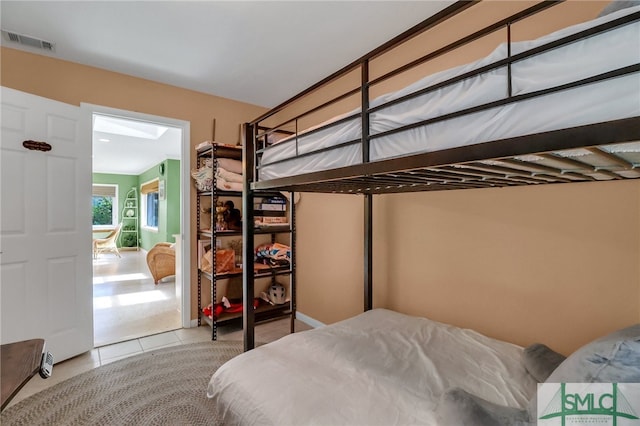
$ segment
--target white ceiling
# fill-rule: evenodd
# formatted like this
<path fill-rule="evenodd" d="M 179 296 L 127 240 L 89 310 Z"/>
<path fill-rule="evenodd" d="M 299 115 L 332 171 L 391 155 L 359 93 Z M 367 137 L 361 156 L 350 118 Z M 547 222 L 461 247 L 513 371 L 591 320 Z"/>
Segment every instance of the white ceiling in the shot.
<path fill-rule="evenodd" d="M 101 173 L 139 175 L 167 159 L 174 159 L 179 160 L 181 156 L 181 129 L 147 122 L 135 121 L 123 118 L 95 114 L 93 118 L 93 148 L 92 169 L 94 173 Z"/>
<path fill-rule="evenodd" d="M 450 4 L 453 0 L 437 1 L 113 1 L 13 1 L 1 0 L 0 7 L 2 29 L 52 42 L 56 48 L 52 54 L 2 39 L 4 45 L 198 91 L 267 107 L 276 105 L 363 55 Z"/>
<path fill-rule="evenodd" d="M 0 5 L 1 29 L 54 43 L 54 52 L 49 52 L 2 39 L 1 45 L 126 74 L 197 91 L 268 107 L 275 106 L 447 6 L 455 1 L 118 1 L 15 1 L 1 0 Z M 173 156 L 171 148 L 160 148 L 163 138 L 150 150 L 147 140 L 115 135 L 106 136 L 95 133 L 93 139 L 108 138 L 110 143 L 94 143 L 94 172 L 133 174 L 147 169 L 150 161 L 157 163 Z"/>

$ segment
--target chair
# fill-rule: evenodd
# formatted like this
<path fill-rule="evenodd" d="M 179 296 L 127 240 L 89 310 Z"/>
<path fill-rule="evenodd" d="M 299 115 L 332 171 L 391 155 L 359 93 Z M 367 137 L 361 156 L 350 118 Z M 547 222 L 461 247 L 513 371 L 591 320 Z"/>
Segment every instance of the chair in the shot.
<path fill-rule="evenodd" d="M 162 278 L 175 275 L 175 251 L 173 243 L 164 242 L 160 242 L 150 249 L 147 255 L 147 264 L 156 285 L 157 285 Z"/>
<path fill-rule="evenodd" d="M 109 233 L 105 238 L 97 239 L 93 239 L 93 255 L 94 259 L 97 259 L 98 254 L 102 253 L 113 252 L 119 257 L 121 257 L 116 243 L 120 233 L 122 225 L 122 223 L 119 223 L 114 230 Z"/>

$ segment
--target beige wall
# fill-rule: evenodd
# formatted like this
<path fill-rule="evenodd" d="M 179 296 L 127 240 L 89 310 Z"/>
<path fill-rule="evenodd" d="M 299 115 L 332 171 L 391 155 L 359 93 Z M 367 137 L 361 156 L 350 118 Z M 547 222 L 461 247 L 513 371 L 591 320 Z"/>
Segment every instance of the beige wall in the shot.
<path fill-rule="evenodd" d="M 78 106 L 81 102 L 189 121 L 190 125 L 191 148 L 202 141 L 212 139 L 212 119 L 216 118 L 216 140 L 229 143 L 238 143 L 240 124 L 256 117 L 263 113 L 265 109 L 257 106 L 179 88 L 104 70 L 2 47 L 0 85 Z M 196 261 L 193 255 L 191 261 L 192 293 L 192 318 L 197 318 L 197 300 Z M 195 215 L 192 219 L 190 232 L 192 241 L 196 240 Z M 191 211 L 195 213 L 195 192 L 191 185 Z M 195 150 L 191 149 L 191 159 L 185 159 L 189 165 L 195 164 Z"/>
<path fill-rule="evenodd" d="M 363 311 L 363 288 L 362 284 L 363 268 L 363 197 L 351 195 L 330 195 L 303 193 L 296 211 L 297 237 L 297 292 L 298 310 L 306 315 L 326 323 L 332 323 L 355 315 Z"/>
<path fill-rule="evenodd" d="M 557 185 L 538 187 L 455 191 L 379 196 L 374 197 L 374 305 L 477 329 L 489 335 L 524 345 L 539 340 L 566 354 L 595 336 L 627 324 L 640 321 L 640 181 Z M 2 85 L 73 104 L 84 102 L 191 121 L 191 145 L 210 138 L 212 117 L 217 117 L 218 140 L 236 142 L 239 123 L 262 114 L 262 108 L 105 71 L 2 48 Z M 361 196 L 304 194 L 298 209 L 298 311 L 328 324 L 358 314 L 363 308 L 362 272 L 363 258 L 363 200 Z M 583 20 L 602 5 L 584 1 L 576 12 L 561 14 L 568 19 Z M 191 262 L 192 277 L 195 283 L 195 257 Z M 192 222 L 191 237 L 195 241 L 195 226 Z M 192 191 L 191 198 L 192 210 L 196 201 Z"/>
<path fill-rule="evenodd" d="M 491 336 L 523 345 L 542 342 L 563 353 L 569 353 L 593 338 L 640 320 L 640 182 L 640 181 L 582 183 L 510 188 L 385 195 L 374 197 L 374 305 L 474 329 Z M 299 310 L 323 322 L 330 323 L 362 311 L 362 196 L 304 195 L 298 214 L 300 226 L 299 241 Z"/>

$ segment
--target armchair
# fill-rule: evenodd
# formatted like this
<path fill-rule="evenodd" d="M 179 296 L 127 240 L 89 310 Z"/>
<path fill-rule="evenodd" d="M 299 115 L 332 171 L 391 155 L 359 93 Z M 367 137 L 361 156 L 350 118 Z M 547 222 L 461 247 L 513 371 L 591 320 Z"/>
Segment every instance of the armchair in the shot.
<path fill-rule="evenodd" d="M 119 223 L 114 230 L 109 233 L 105 238 L 97 239 L 93 239 L 93 258 L 97 259 L 98 254 L 103 253 L 111 252 L 115 253 L 119 257 L 121 257 L 116 243 L 122 227 L 122 223 Z"/>
<path fill-rule="evenodd" d="M 162 278 L 175 275 L 175 251 L 173 243 L 164 242 L 160 242 L 150 249 L 147 255 L 147 264 L 156 285 L 157 285 Z"/>

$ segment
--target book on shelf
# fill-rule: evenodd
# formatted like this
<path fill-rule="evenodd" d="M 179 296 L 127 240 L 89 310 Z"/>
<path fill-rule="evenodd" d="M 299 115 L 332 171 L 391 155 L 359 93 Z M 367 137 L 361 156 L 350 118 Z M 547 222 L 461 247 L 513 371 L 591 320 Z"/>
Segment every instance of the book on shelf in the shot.
<path fill-rule="evenodd" d="M 274 203 L 258 203 L 254 204 L 254 210 L 271 211 L 286 211 L 286 204 Z"/>
<path fill-rule="evenodd" d="M 279 226 L 288 225 L 288 218 L 283 216 L 269 217 L 271 216 L 255 216 L 254 219 L 255 226 Z"/>
<path fill-rule="evenodd" d="M 287 217 L 287 213 L 286 211 L 278 210 L 255 210 L 254 213 L 254 218 L 255 216 L 262 217 Z"/>
<path fill-rule="evenodd" d="M 262 203 L 265 204 L 285 204 L 286 206 L 287 201 L 285 197 L 276 196 L 273 196 L 269 197 L 265 197 L 262 199 Z"/>

